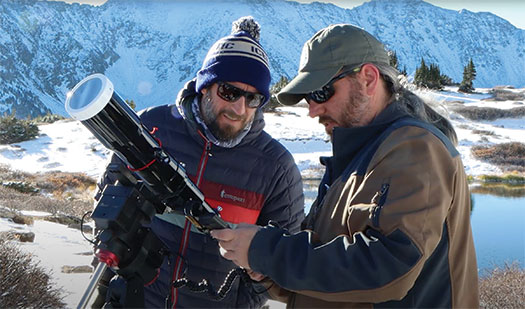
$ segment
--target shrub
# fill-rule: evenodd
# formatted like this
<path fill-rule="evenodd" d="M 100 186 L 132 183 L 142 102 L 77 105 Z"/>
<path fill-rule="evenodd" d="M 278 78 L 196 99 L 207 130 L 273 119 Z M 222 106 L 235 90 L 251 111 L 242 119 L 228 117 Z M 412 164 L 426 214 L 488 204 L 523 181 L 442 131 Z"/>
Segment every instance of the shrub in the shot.
<path fill-rule="evenodd" d="M 53 123 L 57 121 L 65 119 L 63 116 L 56 114 L 47 113 L 47 114 L 43 116 L 39 116 L 33 119 L 34 122 L 37 123 L 44 123 L 48 124 Z"/>
<path fill-rule="evenodd" d="M 77 194 L 72 194 L 73 198 L 80 197 L 86 192 L 92 192 L 95 188 L 96 181 L 92 178 L 82 173 L 52 172 L 48 172 L 46 173 L 35 176 L 36 186 L 46 192 L 54 193 L 52 194 L 58 198 L 64 198 L 66 193 L 79 193 Z"/>
<path fill-rule="evenodd" d="M 512 142 L 508 143 L 503 143 L 490 146 L 475 146 L 471 148 L 471 151 L 474 156 L 479 159 L 496 165 L 507 171 L 512 171 L 525 172 L 525 144 L 517 142 Z"/>
<path fill-rule="evenodd" d="M 93 195 L 96 185 L 94 179 L 82 173 L 75 173 L 53 172 L 31 174 L 18 171 L 14 171 L 5 166 L 0 165 L 0 184 L 7 184 L 11 183 L 17 185 L 0 185 L 0 205 L 7 208 L 15 210 L 35 210 L 47 212 L 52 214 L 61 213 L 76 216 L 80 218 L 85 212 L 93 209 Z M 23 184 L 23 190 L 20 190 L 19 184 Z"/>
<path fill-rule="evenodd" d="M 0 204 L 1 206 L 14 211 L 20 211 L 25 210 L 46 212 L 52 214 L 64 214 L 74 216 L 78 218 L 81 218 L 83 214 L 87 211 L 93 210 L 93 201 L 74 199 L 69 200 L 63 199 L 59 199 L 47 196 L 37 195 L 30 195 L 25 193 L 21 193 L 12 189 L 0 186 Z"/>
<path fill-rule="evenodd" d="M 61 296 L 61 290 L 52 286 L 50 278 L 38 264 L 33 262 L 30 255 L 22 252 L 19 248 L 0 237 L 0 308 L 66 308 Z"/>
<path fill-rule="evenodd" d="M 525 100 L 525 91 L 519 92 L 514 92 L 509 90 L 503 89 L 493 89 L 489 92 L 494 96 L 491 98 L 486 100 L 503 101 L 518 101 Z"/>
<path fill-rule="evenodd" d="M 5 187 L 10 188 L 22 193 L 38 193 L 39 189 L 34 187 L 32 184 L 24 181 L 10 181 L 6 182 L 0 182 L 0 186 L 1 185 Z"/>
<path fill-rule="evenodd" d="M 480 308 L 525 308 L 525 294 L 523 288 L 525 285 L 525 271 L 516 263 L 510 265 L 506 265 L 502 268 L 496 268 L 491 271 L 488 274 L 481 276 L 479 283 L 480 297 Z"/>
<path fill-rule="evenodd" d="M 495 135 L 494 131 L 483 130 L 479 130 L 475 129 L 477 130 L 472 130 L 473 135 L 474 134 L 485 135 L 495 136 Z"/>
<path fill-rule="evenodd" d="M 525 107 L 517 107 L 510 109 L 501 109 L 489 107 L 480 107 L 474 106 L 470 107 L 456 106 L 451 108 L 453 111 L 471 120 L 477 121 L 480 120 L 494 120 L 500 118 L 519 118 L 525 116 Z"/>
<path fill-rule="evenodd" d="M 10 115 L 4 114 L 4 116 L 0 118 L 0 144 L 8 144 L 20 142 L 33 139 L 38 136 L 39 132 L 38 126 L 32 122 L 28 120 L 18 119 L 15 116 L 14 112 Z"/>

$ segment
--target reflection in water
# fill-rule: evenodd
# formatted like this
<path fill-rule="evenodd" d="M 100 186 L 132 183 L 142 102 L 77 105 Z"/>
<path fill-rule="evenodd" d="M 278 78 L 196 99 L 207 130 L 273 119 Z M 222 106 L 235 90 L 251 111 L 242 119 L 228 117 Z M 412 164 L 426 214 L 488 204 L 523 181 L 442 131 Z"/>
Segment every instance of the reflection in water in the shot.
<path fill-rule="evenodd" d="M 473 206 L 471 217 L 471 222 L 478 263 L 479 270 L 492 269 L 496 266 L 502 266 L 506 263 L 517 262 L 521 268 L 525 268 L 525 186 L 483 185 L 476 185 L 471 187 L 471 194 Z M 308 213 L 311 205 L 315 199 L 320 180 L 303 180 L 305 196 L 305 212 Z"/>
<path fill-rule="evenodd" d="M 493 184 L 480 184 L 472 185 L 470 189 L 472 193 L 487 194 L 508 198 L 513 197 L 519 198 L 521 197 L 525 197 L 525 186 L 521 185 L 509 185 L 498 183 Z"/>

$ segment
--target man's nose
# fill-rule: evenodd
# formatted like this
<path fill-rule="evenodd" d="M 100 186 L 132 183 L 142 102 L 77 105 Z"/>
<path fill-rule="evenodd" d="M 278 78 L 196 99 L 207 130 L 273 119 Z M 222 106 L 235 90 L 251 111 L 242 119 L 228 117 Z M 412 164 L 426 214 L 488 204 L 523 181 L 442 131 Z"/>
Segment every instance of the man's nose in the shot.
<path fill-rule="evenodd" d="M 308 115 L 312 118 L 318 117 L 324 113 L 324 109 L 323 104 L 319 104 L 311 100 L 309 101 L 308 102 L 309 110 L 309 114 Z"/>
<path fill-rule="evenodd" d="M 246 111 L 246 98 L 243 96 L 242 95 L 239 99 L 231 103 L 232 105 L 232 110 L 238 115 L 243 115 Z"/>

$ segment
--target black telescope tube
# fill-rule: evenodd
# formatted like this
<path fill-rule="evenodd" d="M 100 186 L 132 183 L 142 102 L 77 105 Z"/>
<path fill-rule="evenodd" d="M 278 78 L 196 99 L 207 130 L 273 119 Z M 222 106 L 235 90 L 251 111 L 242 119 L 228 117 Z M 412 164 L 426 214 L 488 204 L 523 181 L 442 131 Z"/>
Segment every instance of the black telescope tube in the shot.
<path fill-rule="evenodd" d="M 121 159 L 128 164 L 128 168 L 137 174 L 161 201 L 174 195 L 181 197 L 185 201 L 192 201 L 199 202 L 204 211 L 208 214 L 216 214 L 215 210 L 204 200 L 204 196 L 187 175 L 183 167 L 166 152 L 162 149 L 158 142 L 141 122 L 139 117 L 122 99 L 114 90 L 111 81 L 102 74 L 94 74 L 87 77 L 80 82 L 67 94 L 66 103 L 66 111 L 74 118 L 80 121 L 104 146 L 113 151 Z M 227 223 L 220 219 L 217 214 L 219 226 L 214 228 L 228 227 Z"/>

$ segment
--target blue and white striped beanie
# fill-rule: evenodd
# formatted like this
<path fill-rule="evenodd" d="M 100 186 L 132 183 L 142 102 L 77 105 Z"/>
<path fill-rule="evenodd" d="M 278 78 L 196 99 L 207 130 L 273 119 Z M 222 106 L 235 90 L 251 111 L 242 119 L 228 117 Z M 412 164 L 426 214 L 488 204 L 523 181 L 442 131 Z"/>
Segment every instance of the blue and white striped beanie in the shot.
<path fill-rule="evenodd" d="M 271 78 L 267 54 L 259 43 L 260 31 L 260 25 L 250 16 L 245 16 L 232 23 L 232 31 L 231 35 L 219 39 L 210 49 L 204 60 L 203 64 L 196 77 L 196 90 L 198 94 L 203 89 L 218 81 L 231 82 L 242 82 L 250 85 L 256 88 L 258 92 L 265 96 L 265 103 L 269 100 L 270 96 L 269 89 Z"/>

